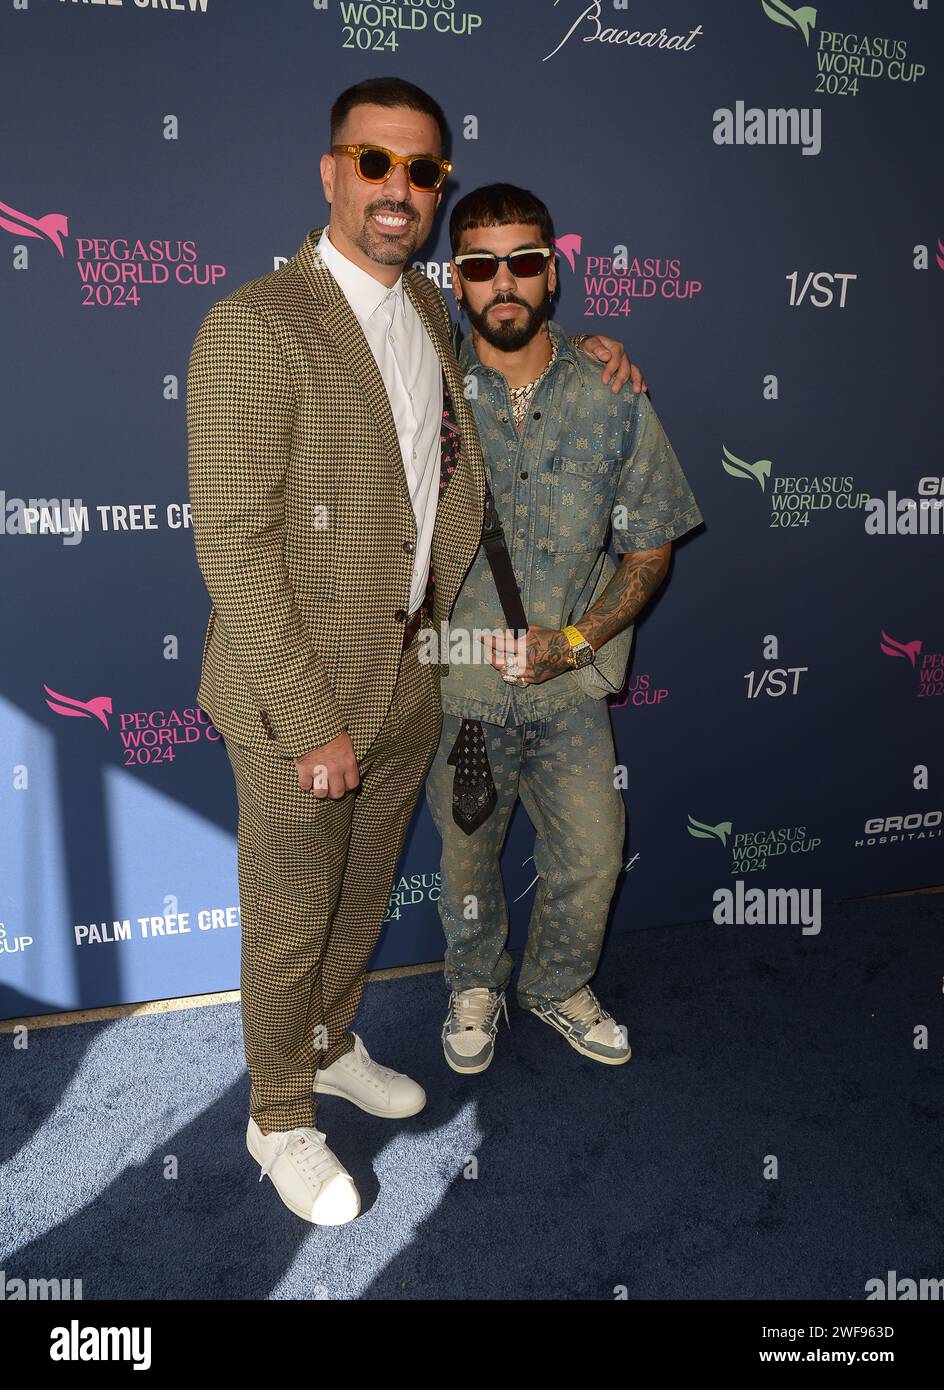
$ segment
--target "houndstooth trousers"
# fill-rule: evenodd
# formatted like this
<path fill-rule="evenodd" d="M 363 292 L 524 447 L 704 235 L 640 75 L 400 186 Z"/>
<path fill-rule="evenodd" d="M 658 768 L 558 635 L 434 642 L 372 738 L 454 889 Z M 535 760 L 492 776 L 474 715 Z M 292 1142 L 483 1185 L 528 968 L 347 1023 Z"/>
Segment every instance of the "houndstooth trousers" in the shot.
<path fill-rule="evenodd" d="M 350 1030 L 361 1000 L 366 969 L 385 918 L 397 865 L 418 795 L 438 745 L 442 721 L 438 666 L 419 661 L 421 630 L 403 653 L 392 703 L 383 724 L 360 762 L 361 787 L 337 800 L 299 789 L 294 762 L 225 739 L 235 776 L 239 808 L 237 854 L 241 915 L 241 1003 L 244 1045 L 250 1080 L 250 1113 L 262 1129 L 284 1130 L 315 1125 L 318 1101 L 313 1092 L 316 1070 L 330 1065 L 355 1045 Z"/>

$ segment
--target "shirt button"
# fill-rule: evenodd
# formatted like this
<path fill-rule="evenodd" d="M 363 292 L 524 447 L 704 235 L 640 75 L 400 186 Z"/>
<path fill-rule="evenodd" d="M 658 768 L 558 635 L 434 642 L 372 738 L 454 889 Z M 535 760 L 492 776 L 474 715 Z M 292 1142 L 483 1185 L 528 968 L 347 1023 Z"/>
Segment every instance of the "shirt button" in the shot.
<path fill-rule="evenodd" d="M 536 410 L 533 414 L 533 419 L 537 420 L 541 418 L 541 412 Z"/>
<path fill-rule="evenodd" d="M 527 471 L 524 471 L 520 473 L 521 480 L 522 479 L 527 479 L 529 475 Z"/>

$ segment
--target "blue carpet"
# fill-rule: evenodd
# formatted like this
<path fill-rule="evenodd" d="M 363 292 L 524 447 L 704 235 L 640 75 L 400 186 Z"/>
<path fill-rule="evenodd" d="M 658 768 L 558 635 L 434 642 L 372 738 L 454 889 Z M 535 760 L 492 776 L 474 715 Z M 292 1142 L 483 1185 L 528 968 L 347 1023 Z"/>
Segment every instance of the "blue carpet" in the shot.
<path fill-rule="evenodd" d="M 237 1004 L 31 1032 L 25 1052 L 3 1043 L 5 1108 L 0 1155 L 0 1265 L 8 1278 L 82 1278 L 84 1299 L 272 1298 L 610 1299 L 619 1284 L 637 1299 L 862 1299 L 870 1277 L 942 1277 L 942 900 L 938 895 L 825 904 L 822 934 L 803 938 L 799 926 L 723 927 L 705 923 L 624 934 L 610 940 L 594 988 L 628 1030 L 635 1056 L 625 1067 L 605 1067 L 577 1055 L 557 1034 L 510 1002 L 511 1031 L 502 1023 L 496 1060 L 482 1077 L 458 1078 L 442 1061 L 439 1036 L 447 995 L 439 973 L 369 984 L 356 1026 L 374 1057 L 420 1079 L 430 1096 L 425 1112 L 405 1122 L 384 1122 L 332 1097 L 321 1102 L 319 1124 L 362 1192 L 362 1215 L 343 1228 L 313 1228 L 290 1214 L 244 1148 L 248 1099 Z M 913 1029 L 930 1028 L 929 1050 L 914 1049 Z M 779 1177 L 764 1179 L 766 1156 L 776 1157 Z"/>

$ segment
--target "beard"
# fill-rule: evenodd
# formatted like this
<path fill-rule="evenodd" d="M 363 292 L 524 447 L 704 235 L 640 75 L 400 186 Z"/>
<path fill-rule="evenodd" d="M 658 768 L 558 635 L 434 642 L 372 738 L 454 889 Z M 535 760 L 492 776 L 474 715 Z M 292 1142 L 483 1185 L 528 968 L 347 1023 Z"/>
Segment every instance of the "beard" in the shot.
<path fill-rule="evenodd" d="M 498 350 L 509 352 L 518 350 L 531 341 L 545 323 L 549 316 L 550 300 L 545 296 L 536 308 L 511 293 L 498 296 L 481 311 L 474 311 L 465 298 L 464 303 L 471 326 L 483 339 Z M 511 320 L 503 320 L 494 325 L 487 320 L 487 313 L 497 305 L 512 303 L 521 306 L 526 312 L 526 319 L 521 324 Z"/>
<path fill-rule="evenodd" d="M 391 265 L 404 264 L 416 249 L 420 238 L 420 217 L 415 207 L 408 203 L 402 203 L 387 199 L 381 199 L 366 206 L 363 211 L 363 219 L 359 231 L 352 239 L 361 251 L 371 260 L 380 265 Z M 382 212 L 403 215 L 412 220 L 401 232 L 384 233 L 368 220 L 373 214 Z"/>

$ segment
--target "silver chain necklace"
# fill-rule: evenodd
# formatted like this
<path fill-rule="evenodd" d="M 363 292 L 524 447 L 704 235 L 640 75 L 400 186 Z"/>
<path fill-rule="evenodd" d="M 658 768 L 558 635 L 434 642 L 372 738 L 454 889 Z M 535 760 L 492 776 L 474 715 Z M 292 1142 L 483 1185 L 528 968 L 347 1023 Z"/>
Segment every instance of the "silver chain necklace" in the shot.
<path fill-rule="evenodd" d="M 538 377 L 523 386 L 511 387 L 510 392 L 514 422 L 519 429 L 522 425 L 525 415 L 537 386 L 548 372 L 556 359 L 557 351 L 557 344 L 555 339 L 551 336 L 551 356 L 547 364 Z"/>

